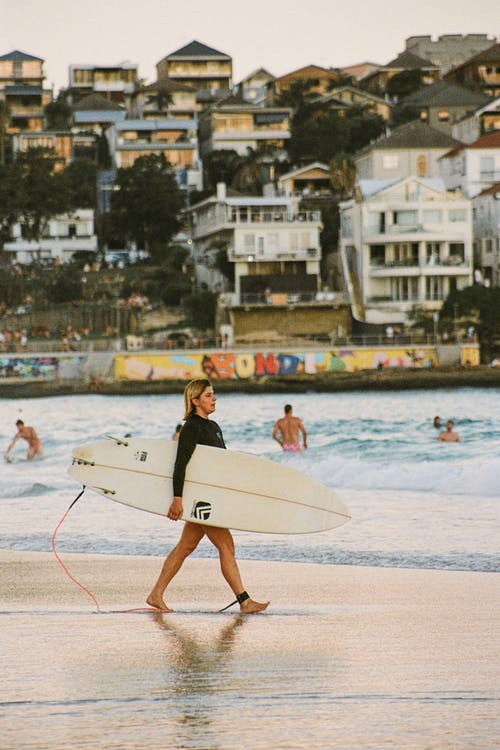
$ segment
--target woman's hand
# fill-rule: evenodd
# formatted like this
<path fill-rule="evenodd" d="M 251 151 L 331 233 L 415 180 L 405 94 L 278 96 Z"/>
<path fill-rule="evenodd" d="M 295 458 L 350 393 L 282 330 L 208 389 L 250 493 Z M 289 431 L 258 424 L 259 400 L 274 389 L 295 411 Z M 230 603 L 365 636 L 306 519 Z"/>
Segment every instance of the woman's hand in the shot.
<path fill-rule="evenodd" d="M 176 521 L 182 518 L 183 512 L 183 505 L 181 497 L 174 497 L 171 504 L 167 514 L 167 518 Z"/>

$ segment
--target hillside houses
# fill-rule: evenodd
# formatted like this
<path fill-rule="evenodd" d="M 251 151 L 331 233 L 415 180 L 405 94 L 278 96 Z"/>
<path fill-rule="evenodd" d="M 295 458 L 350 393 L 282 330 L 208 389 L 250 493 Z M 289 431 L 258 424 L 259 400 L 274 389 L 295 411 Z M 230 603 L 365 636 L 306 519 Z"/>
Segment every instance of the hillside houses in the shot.
<path fill-rule="evenodd" d="M 408 37 L 405 49 L 386 65 L 368 62 L 339 68 L 310 64 L 277 76 L 259 65 L 239 82 L 234 80 L 232 56 L 197 39 L 161 56 L 156 65 L 156 81 L 143 80 L 138 63 L 69 62 L 68 84 L 58 97 L 45 86 L 44 59 L 16 50 L 0 56 L 0 163 L 36 147 L 52 148 L 60 171 L 76 159 L 89 159 L 98 165 L 96 206 L 101 213 L 109 210 L 116 171 L 132 166 L 142 155 L 161 154 L 170 166 L 185 199 L 196 283 L 227 295 L 227 316 L 236 319 L 237 310 L 272 303 L 267 311 L 324 304 L 337 305 L 345 293 L 355 319 L 405 324 L 412 303 L 435 312 L 450 291 L 479 279 L 499 284 L 500 240 L 496 207 L 500 174 L 499 44 L 486 34 Z M 296 130 L 297 98 L 302 91 L 304 105 L 319 120 L 349 123 L 351 117 L 376 119 L 381 136 L 355 151 L 317 155 L 290 149 Z M 79 222 L 60 215 L 49 227 L 40 253 L 69 261 L 72 248 L 98 250 L 92 217 L 78 211 Z M 232 154 L 245 163 L 246 177 L 217 188 L 207 177 L 207 164 L 214 152 Z M 37 249 L 25 247 L 17 227 L 5 247 L 11 259 L 28 263 Z M 68 105 L 67 127 L 48 128 L 47 105 L 56 103 Z M 390 95 L 391 81 L 402 74 L 417 87 L 403 98 Z M 342 195 L 335 193 L 331 164 L 341 156 L 346 173 Z M 222 248 L 233 271 L 234 285 L 218 273 L 214 257 Z"/>

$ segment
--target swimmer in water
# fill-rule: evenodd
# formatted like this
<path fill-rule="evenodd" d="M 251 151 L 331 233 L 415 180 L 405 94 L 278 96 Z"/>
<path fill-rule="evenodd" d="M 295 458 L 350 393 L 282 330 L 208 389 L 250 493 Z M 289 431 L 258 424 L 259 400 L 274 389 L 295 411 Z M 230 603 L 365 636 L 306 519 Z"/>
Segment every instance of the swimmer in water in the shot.
<path fill-rule="evenodd" d="M 273 439 L 277 441 L 285 452 L 300 452 L 299 433 L 302 433 L 303 443 L 303 448 L 307 450 L 307 432 L 305 427 L 300 418 L 293 416 L 292 411 L 292 406 L 288 403 L 284 408 L 285 416 L 275 422 L 272 435 Z"/>

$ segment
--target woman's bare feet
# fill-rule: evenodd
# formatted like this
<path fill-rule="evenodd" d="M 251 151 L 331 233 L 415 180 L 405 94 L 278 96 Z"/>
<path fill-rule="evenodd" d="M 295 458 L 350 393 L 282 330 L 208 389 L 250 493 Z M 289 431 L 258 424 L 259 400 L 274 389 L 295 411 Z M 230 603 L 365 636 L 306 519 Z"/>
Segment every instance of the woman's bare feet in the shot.
<path fill-rule="evenodd" d="M 269 606 L 270 602 L 261 603 L 248 598 L 240 604 L 240 612 L 243 614 L 251 614 L 258 613 L 265 610 Z"/>
<path fill-rule="evenodd" d="M 146 602 L 148 605 L 156 610 L 163 612 L 174 612 L 174 610 L 168 607 L 164 601 L 162 597 L 158 597 L 152 594 L 150 594 L 146 600 Z"/>

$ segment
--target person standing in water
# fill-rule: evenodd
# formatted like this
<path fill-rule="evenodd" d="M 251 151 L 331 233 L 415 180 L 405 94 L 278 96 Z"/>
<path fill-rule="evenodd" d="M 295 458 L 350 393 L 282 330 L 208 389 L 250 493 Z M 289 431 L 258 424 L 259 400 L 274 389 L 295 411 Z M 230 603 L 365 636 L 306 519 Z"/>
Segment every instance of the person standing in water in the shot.
<path fill-rule="evenodd" d="M 460 440 L 459 434 L 453 431 L 454 423 L 451 419 L 446 422 L 446 427 L 445 431 L 441 432 L 437 439 L 443 442 L 459 442 Z"/>
<path fill-rule="evenodd" d="M 199 525 L 186 520 L 179 541 L 166 558 L 159 576 L 146 601 L 153 608 L 166 612 L 174 611 L 164 601 L 165 591 L 187 557 L 195 550 L 202 538 L 206 535 L 218 551 L 222 573 L 233 592 L 243 614 L 251 614 L 260 612 L 268 608 L 269 602 L 262 603 L 251 599 L 244 587 L 235 555 L 235 547 L 233 538 L 229 529 Z M 181 519 L 184 511 L 182 498 L 186 468 L 197 444 L 206 445 L 222 449 L 226 448 L 221 429 L 217 423 L 208 418 L 216 409 L 216 396 L 210 381 L 204 377 L 189 382 L 184 391 L 185 421 L 179 435 L 177 453 L 173 475 L 173 498 L 167 514 L 168 518 L 175 521 Z"/>
<path fill-rule="evenodd" d="M 302 435 L 303 441 L 303 448 L 307 450 L 307 431 L 300 418 L 293 416 L 291 404 L 287 404 L 284 408 L 285 416 L 277 421 L 274 426 L 272 437 L 279 443 L 285 452 L 300 452 L 299 431 Z"/>
<path fill-rule="evenodd" d="M 5 459 L 9 461 L 9 455 L 16 442 L 21 438 L 22 438 L 28 442 L 27 460 L 31 460 L 42 455 L 43 451 L 42 443 L 37 433 L 33 427 L 25 425 L 23 420 L 19 419 L 16 421 L 17 433 L 9 445 L 5 454 Z"/>

